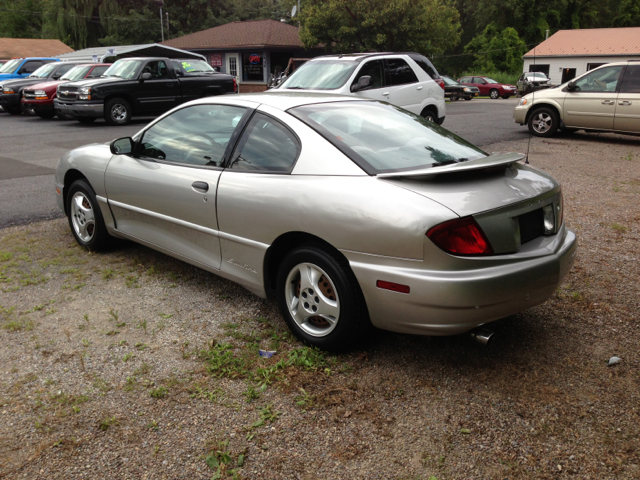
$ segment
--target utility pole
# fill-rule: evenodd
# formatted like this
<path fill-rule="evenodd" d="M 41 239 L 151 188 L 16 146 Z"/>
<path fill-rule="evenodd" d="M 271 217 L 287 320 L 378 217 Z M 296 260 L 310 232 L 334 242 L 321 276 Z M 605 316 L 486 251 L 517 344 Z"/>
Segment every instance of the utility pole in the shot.
<path fill-rule="evenodd" d="M 169 24 L 169 13 L 167 12 L 165 12 L 166 16 L 166 21 L 167 37 L 167 41 L 170 37 Z"/>
<path fill-rule="evenodd" d="M 163 20 L 162 9 L 162 5 L 160 8 L 160 17 L 161 31 L 162 41 L 164 41 L 164 35 Z"/>

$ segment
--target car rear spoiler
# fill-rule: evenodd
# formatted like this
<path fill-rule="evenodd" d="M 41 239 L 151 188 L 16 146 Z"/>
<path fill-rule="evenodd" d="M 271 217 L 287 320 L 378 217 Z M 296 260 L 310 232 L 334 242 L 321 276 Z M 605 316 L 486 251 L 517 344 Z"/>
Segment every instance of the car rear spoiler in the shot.
<path fill-rule="evenodd" d="M 443 174 L 462 173 L 501 166 L 506 166 L 512 163 L 525 159 L 527 154 L 511 152 L 509 153 L 496 154 L 478 159 L 437 167 L 433 167 L 400 172 L 382 173 L 377 175 L 378 178 L 391 178 L 424 176 L 434 176 Z"/>

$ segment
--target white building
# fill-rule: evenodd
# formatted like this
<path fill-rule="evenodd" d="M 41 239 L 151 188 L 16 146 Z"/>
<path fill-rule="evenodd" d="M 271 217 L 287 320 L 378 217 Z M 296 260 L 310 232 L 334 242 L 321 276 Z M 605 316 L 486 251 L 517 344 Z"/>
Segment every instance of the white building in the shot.
<path fill-rule="evenodd" d="M 629 60 L 640 60 L 640 27 L 629 27 L 627 28 L 611 28 L 564 30 L 559 31 L 524 55 L 524 72 L 530 72 L 537 71 L 544 72 L 554 85 L 564 83 L 586 72 L 603 64 Z"/>

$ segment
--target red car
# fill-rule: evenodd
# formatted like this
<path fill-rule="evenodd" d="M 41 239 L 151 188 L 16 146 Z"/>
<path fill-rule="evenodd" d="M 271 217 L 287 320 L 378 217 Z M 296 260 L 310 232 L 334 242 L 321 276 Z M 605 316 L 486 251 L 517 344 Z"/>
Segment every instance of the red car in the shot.
<path fill-rule="evenodd" d="M 459 79 L 458 83 L 469 86 L 474 86 L 478 88 L 481 96 L 489 96 L 493 99 L 500 97 L 506 99 L 517 94 L 517 87 L 513 85 L 502 84 L 488 77 L 474 76 L 467 76 Z"/>
<path fill-rule="evenodd" d="M 36 115 L 46 119 L 55 117 L 54 105 L 53 100 L 56 96 L 57 86 L 60 84 L 84 79 L 100 77 L 112 64 L 80 64 L 71 69 L 58 80 L 54 81 L 41 83 L 30 86 L 24 89 L 21 101 L 23 111 L 28 114 Z"/>

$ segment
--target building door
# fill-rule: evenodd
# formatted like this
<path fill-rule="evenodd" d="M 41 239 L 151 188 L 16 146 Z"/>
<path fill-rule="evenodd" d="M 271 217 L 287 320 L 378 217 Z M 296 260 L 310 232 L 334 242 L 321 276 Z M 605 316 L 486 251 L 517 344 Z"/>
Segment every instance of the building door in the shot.
<path fill-rule="evenodd" d="M 574 79 L 576 75 L 576 69 L 574 68 L 563 68 L 562 73 L 561 85 L 569 81 Z"/>
<path fill-rule="evenodd" d="M 235 53 L 231 54 L 226 54 L 226 71 L 228 75 L 233 75 L 238 83 L 240 82 L 239 71 L 239 55 Z"/>

